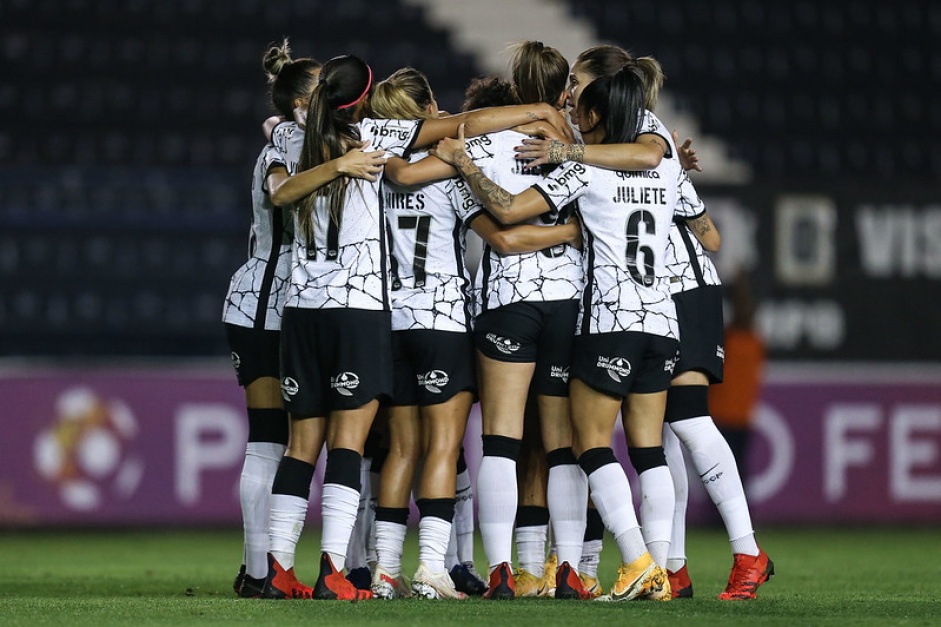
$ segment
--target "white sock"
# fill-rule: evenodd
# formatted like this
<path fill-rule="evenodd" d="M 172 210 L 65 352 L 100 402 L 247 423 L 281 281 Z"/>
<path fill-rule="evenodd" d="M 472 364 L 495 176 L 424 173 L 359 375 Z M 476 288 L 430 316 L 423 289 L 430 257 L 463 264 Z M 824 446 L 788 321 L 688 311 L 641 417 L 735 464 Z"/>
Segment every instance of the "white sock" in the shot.
<path fill-rule="evenodd" d="M 671 427 L 690 453 L 690 460 L 703 482 L 704 487 L 718 510 L 724 522 L 730 541 L 740 541 L 740 553 L 758 556 L 758 548 L 754 540 L 754 534 L 748 505 L 741 479 L 734 457 L 725 439 L 718 430 L 710 417 L 703 416 L 670 423 Z"/>
<path fill-rule="evenodd" d="M 359 492 L 349 487 L 333 483 L 323 485 L 322 506 L 322 526 L 321 551 L 329 555 L 337 571 L 343 571 L 346 563 L 346 555 L 351 534 L 356 520 L 360 497 Z"/>
<path fill-rule="evenodd" d="M 304 526 L 308 507 L 308 500 L 297 496 L 281 494 L 272 494 L 270 498 L 269 531 L 269 550 L 284 569 L 288 570 L 294 566 L 296 546 Z"/>
<path fill-rule="evenodd" d="M 547 497 L 554 544 L 559 564 L 567 562 L 574 567 L 578 567 L 582 556 L 582 548 L 586 524 L 586 505 L 588 498 L 588 478 L 577 464 L 560 464 L 549 468 L 547 490 Z"/>
<path fill-rule="evenodd" d="M 669 550 L 672 531 L 675 503 L 673 480 L 669 468 L 665 466 L 657 466 L 638 474 L 641 497 L 640 518 L 643 536 L 649 551 L 658 565 L 665 568 Z"/>
<path fill-rule="evenodd" d="M 667 560 L 667 567 L 670 572 L 676 572 L 682 568 L 686 562 L 685 544 L 686 540 L 686 516 L 689 488 L 687 471 L 680 441 L 666 422 L 663 427 L 663 447 L 668 467 L 672 477 L 675 500 L 671 540 Z"/>
<path fill-rule="evenodd" d="M 630 564 L 647 552 L 642 533 L 634 510 L 630 485 L 622 467 L 616 463 L 608 463 L 591 473 L 588 478 L 593 501 L 607 528 L 615 538 L 621 554 L 622 562 Z"/>
<path fill-rule="evenodd" d="M 546 554 L 546 543 L 548 532 L 548 525 L 536 525 L 516 528 L 516 542 L 519 567 L 525 570 L 538 578 L 543 576 Z"/>
<path fill-rule="evenodd" d="M 445 571 L 445 555 L 451 534 L 452 523 L 435 516 L 425 516 L 419 520 L 419 560 L 433 573 L 441 573 Z"/>
<path fill-rule="evenodd" d="M 393 577 L 401 574 L 401 563 L 407 529 L 406 525 L 390 521 L 378 520 L 375 522 L 376 534 L 376 550 L 378 564 L 388 571 Z"/>
<path fill-rule="evenodd" d="M 369 509 L 369 503 L 371 499 L 371 487 L 369 478 L 370 458 L 362 458 L 361 463 L 361 474 L 360 479 L 362 488 L 360 495 L 356 519 L 347 551 L 347 566 L 350 570 L 367 566 L 367 543 L 370 530 Z"/>
<path fill-rule="evenodd" d="M 457 544 L 456 529 L 456 525 L 452 523 L 451 528 L 449 542 L 445 555 L 445 563 L 446 567 L 449 571 L 461 561 L 458 558 Z"/>
<path fill-rule="evenodd" d="M 269 502 L 273 480 L 286 447 L 282 444 L 269 442 L 248 442 L 239 484 L 239 494 L 243 520 L 244 542 L 244 553 L 243 557 L 247 575 L 256 579 L 264 579 L 267 575 L 268 530 L 269 516 Z"/>
<path fill-rule="evenodd" d="M 578 568 L 579 572 L 583 575 L 596 578 L 603 544 L 603 540 L 591 540 L 583 543 L 582 548 L 582 553 L 579 561 Z"/>
<path fill-rule="evenodd" d="M 371 469 L 369 474 L 370 498 L 366 514 L 368 523 L 366 539 L 366 555 L 367 565 L 372 565 L 377 563 L 378 559 L 376 551 L 376 536 L 375 519 L 376 509 L 378 505 L 378 495 L 380 482 L 381 478 L 379 473 L 374 473 Z"/>
<path fill-rule="evenodd" d="M 494 569 L 503 562 L 512 563 L 513 528 L 518 502 L 515 461 L 505 457 L 495 456 L 483 456 L 478 473 L 477 493 L 479 525 L 485 552 L 490 569 Z"/>
<path fill-rule="evenodd" d="M 457 475 L 455 513 L 452 527 L 454 531 L 456 556 L 457 562 L 474 562 L 474 495 L 469 470 L 465 469 Z"/>

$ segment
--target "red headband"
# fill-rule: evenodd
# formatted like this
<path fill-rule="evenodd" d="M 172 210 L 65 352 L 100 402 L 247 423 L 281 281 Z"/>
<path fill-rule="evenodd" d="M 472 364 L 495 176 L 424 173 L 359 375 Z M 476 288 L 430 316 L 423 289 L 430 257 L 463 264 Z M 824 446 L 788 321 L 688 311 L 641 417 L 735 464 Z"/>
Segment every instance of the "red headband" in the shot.
<path fill-rule="evenodd" d="M 372 81 L 372 73 L 371 68 L 367 65 L 368 74 L 368 78 L 366 87 L 362 94 L 357 98 L 351 102 L 347 104 L 339 106 L 335 109 L 340 110 L 345 109 L 354 106 L 362 100 L 366 96 L 369 91 L 371 87 Z"/>

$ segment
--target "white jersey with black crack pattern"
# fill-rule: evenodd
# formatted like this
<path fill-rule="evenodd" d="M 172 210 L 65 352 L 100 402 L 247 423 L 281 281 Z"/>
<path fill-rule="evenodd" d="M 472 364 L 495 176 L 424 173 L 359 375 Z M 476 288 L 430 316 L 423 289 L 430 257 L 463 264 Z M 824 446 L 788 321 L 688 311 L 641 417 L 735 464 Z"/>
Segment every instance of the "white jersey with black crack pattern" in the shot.
<path fill-rule="evenodd" d="M 291 252 L 294 225 L 290 210 L 276 207 L 272 204 L 267 186 L 267 177 L 271 169 L 276 166 L 286 167 L 285 160 L 278 149 L 269 144 L 261 151 L 254 167 L 251 194 L 253 207 L 249 241 L 248 261 L 236 271 L 231 279 L 223 310 L 223 322 L 242 327 L 269 330 L 279 330 L 290 276 Z"/>
<path fill-rule="evenodd" d="M 475 283 L 477 313 L 521 301 L 540 302 L 578 299 L 582 293 L 583 275 L 580 251 L 568 245 L 560 245 L 532 253 L 501 255 L 485 244 Z M 543 170 L 525 167 L 525 162 L 516 159 L 514 147 L 520 145 L 526 135 L 508 130 L 466 139 L 466 152 L 485 175 L 510 193 L 517 194 L 528 188 L 537 180 L 542 180 Z M 528 224 L 549 226 L 566 223 L 574 208 L 563 202 L 544 214 L 527 220 Z"/>
<path fill-rule="evenodd" d="M 392 327 L 394 331 L 415 329 L 463 332 L 469 330 L 470 318 L 468 310 L 470 277 L 464 262 L 467 227 L 457 206 L 452 205 L 452 192 L 456 179 L 449 179 L 420 186 L 406 187 L 396 185 L 387 180 L 383 182 L 382 191 L 392 236 Z M 410 154 L 409 161 L 413 163 L 427 157 L 427 150 Z"/>
<path fill-rule="evenodd" d="M 667 133 L 668 152 L 657 169 L 646 171 L 615 171 L 577 163 L 567 162 L 535 186 L 552 206 L 559 206 L 577 199 L 585 243 L 584 262 L 586 282 L 579 315 L 578 332 L 584 334 L 635 331 L 678 339 L 679 332 L 665 264 L 665 253 L 673 218 L 694 217 L 683 213 L 690 210 L 689 206 L 678 202 L 678 183 L 682 172 L 672 140 Z M 648 112 L 643 124 L 643 132 L 653 132 L 655 116 Z"/>
<path fill-rule="evenodd" d="M 346 191 L 343 211 L 339 221 L 334 220 L 324 199 L 318 197 L 313 213 L 314 241 L 306 242 L 295 211 L 295 243 L 292 253 L 291 279 L 286 306 L 311 309 L 345 308 L 389 311 L 391 281 L 385 210 L 381 193 L 382 176 L 375 182 L 350 178 Z M 386 150 L 390 155 L 404 156 L 416 140 L 422 121 L 402 120 L 377 120 L 366 118 L 353 126 L 362 141 L 369 141 L 369 150 Z M 295 124 L 281 124 L 274 129 L 272 140 L 284 153 L 291 172 L 295 173 L 303 144 L 303 132 Z"/>

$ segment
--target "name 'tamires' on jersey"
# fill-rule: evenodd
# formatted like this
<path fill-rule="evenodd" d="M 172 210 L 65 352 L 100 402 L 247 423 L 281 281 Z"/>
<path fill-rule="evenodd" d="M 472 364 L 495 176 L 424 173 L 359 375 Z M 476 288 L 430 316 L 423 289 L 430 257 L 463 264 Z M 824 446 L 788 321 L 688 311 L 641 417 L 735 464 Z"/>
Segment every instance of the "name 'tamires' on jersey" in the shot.
<path fill-rule="evenodd" d="M 475 292 L 478 297 L 478 313 L 520 301 L 552 301 L 576 299 L 581 295 L 583 279 L 580 251 L 568 245 L 562 245 L 531 253 L 502 255 L 485 245 L 476 279 Z M 511 193 L 518 194 L 543 177 L 543 170 L 527 168 L 524 162 L 515 158 L 514 147 L 520 145 L 526 135 L 513 131 L 503 131 L 468 139 L 466 143 L 467 154 L 487 177 Z M 550 226 L 565 223 L 572 209 L 561 203 L 545 214 L 529 219 L 525 223 L 543 226 Z M 457 203 L 467 205 L 469 190 L 459 185 Z M 468 212 L 468 223 L 484 208 Z"/>
<path fill-rule="evenodd" d="M 236 271 L 231 279 L 223 310 L 223 322 L 243 327 L 270 330 L 279 330 L 290 276 L 291 248 L 293 237 L 293 223 L 290 211 L 273 206 L 265 183 L 270 170 L 276 166 L 285 166 L 284 158 L 274 146 L 268 144 L 260 153 L 254 168 L 251 193 L 253 209 L 249 243 L 249 259 Z"/>
<path fill-rule="evenodd" d="M 679 337 L 675 309 L 670 294 L 663 259 L 675 211 L 683 211 L 677 203 L 678 162 L 674 150 L 673 159 L 664 158 L 656 171 L 614 171 L 583 164 L 567 162 L 535 186 L 554 207 L 578 199 L 586 249 L 583 253 L 586 280 L 578 326 L 580 333 L 591 334 L 627 331 L 634 331 L 675 338 Z"/>
<path fill-rule="evenodd" d="M 469 329 L 468 302 L 469 274 L 464 262 L 467 226 L 452 203 L 452 190 L 455 178 L 420 186 L 408 187 L 398 186 L 386 179 L 383 184 L 383 198 L 392 235 L 392 330 L 416 329 L 463 332 Z M 408 161 L 413 163 L 426 157 L 428 152 L 413 152 Z"/>
<path fill-rule="evenodd" d="M 390 293 L 391 281 L 385 212 L 381 195 L 381 177 L 375 182 L 351 178 L 347 187 L 342 215 L 338 224 L 329 214 L 329 209 L 324 199 L 318 197 L 313 213 L 314 242 L 306 242 L 295 211 L 295 237 L 290 286 L 286 306 L 301 308 L 347 308 L 390 311 Z M 402 156 L 412 147 L 421 125 L 421 121 L 403 120 L 376 120 L 367 118 L 353 126 L 361 140 L 369 141 L 369 150 L 384 150 L 396 156 Z M 304 136 L 295 125 L 283 124 L 275 128 L 272 140 L 284 153 L 290 167 L 299 161 Z"/>

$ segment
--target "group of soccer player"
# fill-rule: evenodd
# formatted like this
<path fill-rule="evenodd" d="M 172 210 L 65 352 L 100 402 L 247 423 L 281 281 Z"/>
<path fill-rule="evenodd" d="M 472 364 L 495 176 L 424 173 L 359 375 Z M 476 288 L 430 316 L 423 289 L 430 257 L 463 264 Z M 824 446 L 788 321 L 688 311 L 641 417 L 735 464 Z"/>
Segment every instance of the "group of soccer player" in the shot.
<path fill-rule="evenodd" d="M 475 79 L 460 114 L 440 113 L 425 75 L 406 67 L 377 82 L 367 62 L 346 54 L 321 65 L 312 59 L 292 59 L 286 41 L 263 56 L 279 118 L 265 125 L 270 137 L 254 168 L 251 257 L 232 279 L 223 315 L 239 382 L 245 389 L 250 431 L 240 486 L 245 543 L 236 592 L 243 597 L 336 599 L 401 598 L 461 599 L 476 593 L 493 600 L 542 595 L 565 599 L 660 600 L 693 596 L 685 556 L 686 471 L 680 441 L 725 522 L 735 560 L 722 599 L 751 599 L 775 569 L 756 542 L 742 483 L 731 451 L 708 415 L 707 389 L 722 378 L 722 306 L 718 276 L 705 251 L 718 250 L 720 238 L 686 172 L 698 163 L 688 141 L 681 146 L 653 113 L 663 78 L 659 63 L 608 45 L 584 50 L 571 66 L 557 50 L 532 40 L 515 45 L 510 80 Z M 325 446 L 320 573 L 313 588 L 298 580 L 293 570 L 316 464 Z M 470 406 L 480 400 L 483 452 L 476 482 L 478 524 L 490 572 L 484 582 L 473 567 L 473 502 L 462 447 Z M 626 476 L 610 445 L 619 415 L 642 493 L 639 520 Z M 612 534 L 622 557 L 617 579 L 604 595 L 596 572 L 604 527 Z M 419 511 L 419 568 L 409 582 L 402 572 L 402 553 L 412 495 Z M 482 250 L 467 250 L 469 229 L 482 239 Z M 515 530 L 519 568 L 511 567 Z M 467 260 L 480 256 L 474 278 Z"/>

